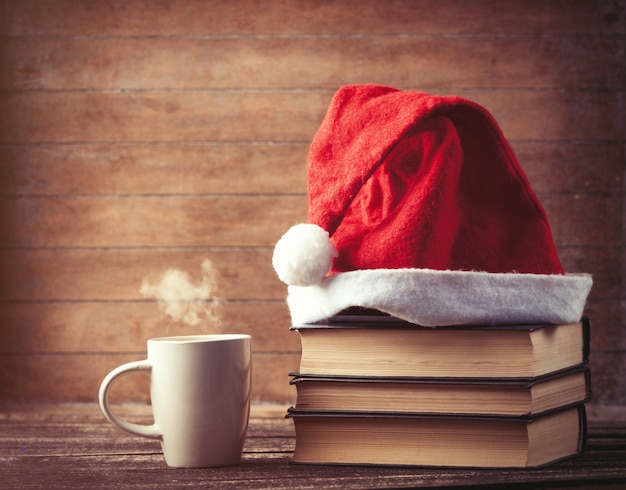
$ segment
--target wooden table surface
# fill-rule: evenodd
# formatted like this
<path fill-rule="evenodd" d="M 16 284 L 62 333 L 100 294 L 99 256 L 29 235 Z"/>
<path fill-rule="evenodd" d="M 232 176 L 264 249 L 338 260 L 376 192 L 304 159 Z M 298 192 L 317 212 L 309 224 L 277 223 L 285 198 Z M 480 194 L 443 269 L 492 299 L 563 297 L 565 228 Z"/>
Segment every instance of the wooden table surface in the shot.
<path fill-rule="evenodd" d="M 530 470 L 480 470 L 379 467 L 291 465 L 289 461 L 294 445 L 294 431 L 292 421 L 284 419 L 286 406 L 254 406 L 241 465 L 233 467 L 210 469 L 172 469 L 165 465 L 158 442 L 128 435 L 108 423 L 95 405 L 65 405 L 61 406 L 3 408 L 0 412 L 0 488 L 23 489 L 86 488 L 260 488 L 336 488 L 487 487 L 502 485 L 508 488 L 626 488 L 626 421 L 597 420 L 591 414 L 587 451 L 581 456 L 540 469 Z M 151 420 L 148 406 L 119 406 L 115 412 L 132 421 L 148 424 Z"/>

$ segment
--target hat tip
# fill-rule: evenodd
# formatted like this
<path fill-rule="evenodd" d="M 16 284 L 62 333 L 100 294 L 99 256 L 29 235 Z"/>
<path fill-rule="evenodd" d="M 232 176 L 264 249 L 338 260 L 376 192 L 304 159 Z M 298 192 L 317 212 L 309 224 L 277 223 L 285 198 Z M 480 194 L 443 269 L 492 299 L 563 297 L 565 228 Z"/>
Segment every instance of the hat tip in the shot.
<path fill-rule="evenodd" d="M 312 286 L 320 283 L 330 270 L 334 259 L 338 254 L 337 250 L 330 238 L 329 233 L 318 225 L 302 223 L 290 228 L 275 245 L 272 261 L 273 266 L 280 280 L 291 286 Z"/>

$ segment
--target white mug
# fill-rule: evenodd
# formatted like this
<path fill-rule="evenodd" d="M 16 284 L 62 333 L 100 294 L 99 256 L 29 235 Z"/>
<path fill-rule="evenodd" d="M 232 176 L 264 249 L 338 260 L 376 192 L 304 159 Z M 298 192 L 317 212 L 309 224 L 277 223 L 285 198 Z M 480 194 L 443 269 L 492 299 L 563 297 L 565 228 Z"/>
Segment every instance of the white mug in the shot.
<path fill-rule="evenodd" d="M 114 369 L 104 379 L 99 390 L 99 403 L 104 414 L 109 421 L 121 429 L 136 435 L 160 440 L 166 464 L 171 467 L 211 467 L 237 465 L 240 461 L 249 419 L 251 389 L 251 336 L 242 334 L 216 334 L 157 338 L 147 340 L 147 360 L 126 363 Z M 113 381 L 122 375 L 138 371 L 150 372 L 150 393 L 154 425 L 141 425 L 122 420 L 111 409 L 108 399 L 108 393 Z"/>

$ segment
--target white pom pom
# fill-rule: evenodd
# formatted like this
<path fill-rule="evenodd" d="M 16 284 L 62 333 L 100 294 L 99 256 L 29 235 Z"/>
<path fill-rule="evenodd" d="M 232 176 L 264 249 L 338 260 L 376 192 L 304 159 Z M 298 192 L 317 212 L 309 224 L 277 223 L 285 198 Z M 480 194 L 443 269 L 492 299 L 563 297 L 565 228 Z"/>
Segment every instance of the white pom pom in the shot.
<path fill-rule="evenodd" d="M 276 244 L 272 261 L 273 266 L 280 279 L 288 285 L 301 286 L 308 286 L 319 284 L 331 268 L 333 260 L 338 254 L 336 249 L 329 236 L 328 232 L 317 225 L 311 224 L 298 224 L 289 229 Z"/>

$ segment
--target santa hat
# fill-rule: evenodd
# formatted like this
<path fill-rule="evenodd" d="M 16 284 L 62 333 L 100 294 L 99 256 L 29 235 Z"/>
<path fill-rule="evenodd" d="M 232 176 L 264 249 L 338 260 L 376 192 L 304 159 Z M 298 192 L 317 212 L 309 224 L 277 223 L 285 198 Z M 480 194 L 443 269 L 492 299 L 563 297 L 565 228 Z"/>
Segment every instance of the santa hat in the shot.
<path fill-rule="evenodd" d="M 547 217 L 494 118 L 480 105 L 456 96 L 445 97 L 372 85 L 343 87 L 336 93 L 311 146 L 308 162 L 309 223 L 293 226 L 276 244 L 272 263 L 280 279 L 289 285 L 287 301 L 294 324 L 319 321 L 352 306 L 373 308 L 420 325 L 539 322 L 561 323 L 579 321 L 592 281 L 588 274 L 565 274 L 557 254 Z"/>

